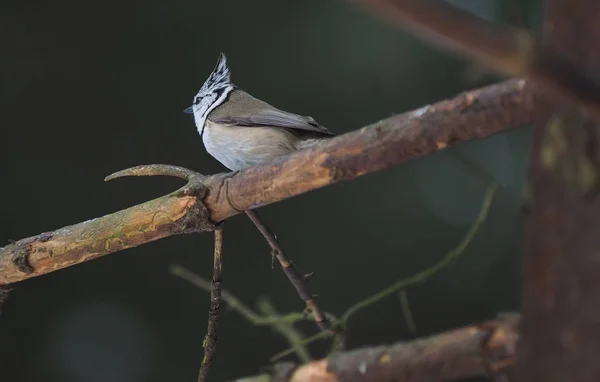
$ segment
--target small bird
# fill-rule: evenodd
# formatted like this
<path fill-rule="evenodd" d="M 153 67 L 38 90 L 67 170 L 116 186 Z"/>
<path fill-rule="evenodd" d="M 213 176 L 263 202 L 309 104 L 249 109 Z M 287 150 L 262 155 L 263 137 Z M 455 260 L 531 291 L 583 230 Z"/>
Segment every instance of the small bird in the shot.
<path fill-rule="evenodd" d="M 194 98 L 193 105 L 185 109 L 185 113 L 194 115 L 195 123 L 208 153 L 229 169 L 235 171 L 270 161 L 276 158 L 310 146 L 335 134 L 316 122 L 312 117 L 299 115 L 280 110 L 250 95 L 231 82 L 230 73 L 225 56 L 222 52 L 214 69 Z"/>

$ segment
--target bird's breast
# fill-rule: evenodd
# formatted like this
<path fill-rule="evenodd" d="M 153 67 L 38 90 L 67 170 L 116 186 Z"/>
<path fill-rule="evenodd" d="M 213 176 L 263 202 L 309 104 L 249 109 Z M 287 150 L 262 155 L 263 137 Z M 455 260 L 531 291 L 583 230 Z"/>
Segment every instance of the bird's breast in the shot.
<path fill-rule="evenodd" d="M 207 120 L 203 136 L 203 142 L 208 153 L 232 171 L 239 170 L 266 162 L 295 151 L 298 138 L 283 128 L 258 126 L 254 127 L 220 125 Z"/>

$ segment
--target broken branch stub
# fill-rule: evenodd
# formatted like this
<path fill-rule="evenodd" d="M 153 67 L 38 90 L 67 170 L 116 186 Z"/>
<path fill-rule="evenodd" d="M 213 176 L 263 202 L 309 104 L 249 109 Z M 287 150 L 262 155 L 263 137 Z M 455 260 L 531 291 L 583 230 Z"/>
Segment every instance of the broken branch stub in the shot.
<path fill-rule="evenodd" d="M 178 171 L 187 176 L 188 183 L 177 191 L 159 198 L 98 218 L 20 240 L 0 249 L 0 286 L 57 270 L 110 253 L 119 251 L 172 235 L 213 230 L 214 226 L 209 217 L 209 212 L 202 202 L 207 190 L 203 183 L 205 177 L 194 172 L 173 166 L 158 165 L 136 167 L 111 175 L 108 180 L 123 176 L 136 175 L 173 175 Z"/>

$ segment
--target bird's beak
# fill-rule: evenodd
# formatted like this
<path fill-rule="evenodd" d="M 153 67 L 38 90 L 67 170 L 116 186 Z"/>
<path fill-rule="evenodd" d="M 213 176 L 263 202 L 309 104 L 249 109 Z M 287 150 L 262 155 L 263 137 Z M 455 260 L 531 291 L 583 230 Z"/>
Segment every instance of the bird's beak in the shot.
<path fill-rule="evenodd" d="M 189 114 L 193 114 L 193 109 L 191 106 L 189 107 L 185 109 L 184 108 L 184 113 Z"/>

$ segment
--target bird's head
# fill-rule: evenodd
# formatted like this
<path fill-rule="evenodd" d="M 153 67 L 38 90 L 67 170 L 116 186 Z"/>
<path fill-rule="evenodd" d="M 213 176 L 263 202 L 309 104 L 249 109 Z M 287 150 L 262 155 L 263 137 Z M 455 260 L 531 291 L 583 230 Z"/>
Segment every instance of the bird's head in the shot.
<path fill-rule="evenodd" d="M 230 93 L 235 89 L 235 85 L 231 82 L 230 75 L 230 70 L 227 65 L 226 56 L 221 52 L 215 67 L 199 91 L 194 98 L 192 106 L 185 109 L 184 113 L 193 114 L 198 131 L 202 135 L 205 122 L 209 113 L 226 101 Z"/>

